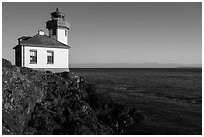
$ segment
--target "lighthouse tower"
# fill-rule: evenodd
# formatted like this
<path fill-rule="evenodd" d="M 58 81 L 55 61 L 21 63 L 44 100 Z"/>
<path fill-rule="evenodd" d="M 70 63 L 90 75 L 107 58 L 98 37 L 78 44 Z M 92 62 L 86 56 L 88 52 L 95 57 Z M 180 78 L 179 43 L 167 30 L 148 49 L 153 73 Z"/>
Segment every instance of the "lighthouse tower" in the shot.
<path fill-rule="evenodd" d="M 55 12 L 51 13 L 51 20 L 47 21 L 46 23 L 46 27 L 49 31 L 49 36 L 55 39 L 60 42 L 64 43 L 64 44 L 68 45 L 68 43 L 69 39 L 68 41 L 69 36 L 68 38 L 69 33 L 70 25 L 66 20 L 65 22 L 65 14 L 59 11 L 58 8 L 57 8 Z"/>

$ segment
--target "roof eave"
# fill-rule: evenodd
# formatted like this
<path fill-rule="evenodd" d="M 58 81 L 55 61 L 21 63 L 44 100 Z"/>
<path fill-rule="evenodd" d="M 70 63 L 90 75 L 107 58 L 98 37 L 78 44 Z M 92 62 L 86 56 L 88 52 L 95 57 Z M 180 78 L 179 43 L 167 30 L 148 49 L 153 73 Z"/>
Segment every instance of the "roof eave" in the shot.
<path fill-rule="evenodd" d="M 55 46 L 54 44 L 54 47 L 49 47 L 50 45 L 36 44 L 22 43 L 19 45 L 26 46 L 35 47 L 39 47 L 52 48 L 60 48 L 67 49 L 71 48 L 71 47 L 67 45 L 63 47 L 61 47 L 57 45 Z"/>
<path fill-rule="evenodd" d="M 22 45 L 17 44 L 19 45 L 14 46 L 13 49 L 15 49 L 19 47 L 20 46 Z"/>

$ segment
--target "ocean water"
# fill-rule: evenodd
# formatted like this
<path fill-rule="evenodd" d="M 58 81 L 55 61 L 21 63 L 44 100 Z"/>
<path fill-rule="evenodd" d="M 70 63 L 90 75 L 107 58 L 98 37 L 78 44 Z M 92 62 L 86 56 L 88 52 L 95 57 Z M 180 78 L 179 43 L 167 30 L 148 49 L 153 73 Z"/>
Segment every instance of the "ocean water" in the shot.
<path fill-rule="evenodd" d="M 111 96 L 115 100 L 131 108 L 134 107 L 138 107 L 147 118 L 142 125 L 134 125 L 126 131 L 126 134 L 161 134 L 165 135 L 169 134 L 173 135 L 188 134 L 188 135 L 195 134 L 202 134 L 202 69 L 178 68 L 147 69 L 139 68 L 74 68 L 70 70 L 77 75 L 86 77 L 88 82 L 94 84 L 96 88 L 98 93 L 104 96 Z"/>

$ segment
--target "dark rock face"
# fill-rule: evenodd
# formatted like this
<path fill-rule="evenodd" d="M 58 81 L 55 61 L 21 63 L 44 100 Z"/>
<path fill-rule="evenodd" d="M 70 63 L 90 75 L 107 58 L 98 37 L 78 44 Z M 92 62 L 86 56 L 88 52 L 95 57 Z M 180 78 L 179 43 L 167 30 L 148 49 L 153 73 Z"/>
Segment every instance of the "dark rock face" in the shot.
<path fill-rule="evenodd" d="M 6 66 L 4 67 L 8 66 L 6 67 L 11 66 L 12 66 L 11 62 L 5 59 L 2 59 L 2 66 Z"/>
<path fill-rule="evenodd" d="M 16 67 L 11 65 L 3 65 L 2 70 L 2 84 L 3 90 L 2 97 L 3 95 L 2 108 L 2 128 L 3 134 L 43 134 L 47 135 L 64 134 L 101 134 L 122 134 L 124 130 L 135 122 L 144 119 L 143 115 L 138 115 L 137 109 L 129 110 L 123 106 L 114 102 L 111 98 L 103 98 L 96 93 L 94 86 L 86 82 L 84 78 L 77 83 L 77 80 L 75 76 L 66 72 L 54 74 L 55 73 L 49 72 L 37 71 L 32 69 Z"/>
<path fill-rule="evenodd" d="M 24 75 L 21 74 L 21 69 L 17 67 L 11 67 L 3 67 L 2 70 L 2 86 L 3 90 L 2 95 L 3 98 L 2 103 L 2 112 L 3 122 L 2 120 L 3 128 L 3 133 L 7 134 L 21 134 L 26 127 L 36 103 L 41 101 L 43 94 L 42 89 L 41 89 L 37 86 L 29 79 Z"/>

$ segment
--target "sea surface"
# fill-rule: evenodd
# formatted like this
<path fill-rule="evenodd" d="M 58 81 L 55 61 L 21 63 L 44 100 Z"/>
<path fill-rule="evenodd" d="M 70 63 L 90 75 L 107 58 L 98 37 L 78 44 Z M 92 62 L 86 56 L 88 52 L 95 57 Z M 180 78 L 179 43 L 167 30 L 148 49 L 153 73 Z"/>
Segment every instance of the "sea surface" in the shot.
<path fill-rule="evenodd" d="M 141 111 L 148 118 L 140 125 L 134 125 L 126 130 L 124 134 L 153 134 L 170 135 L 185 135 L 202 134 L 202 68 L 196 68 L 195 69 L 189 68 L 164 68 L 160 69 L 156 68 L 152 69 L 134 68 L 72 68 L 71 71 L 77 75 L 82 76 L 86 78 L 88 82 L 94 84 L 96 88 L 98 93 L 104 96 L 109 96 L 118 102 L 126 105 L 131 108 L 134 107 L 138 107 Z"/>

